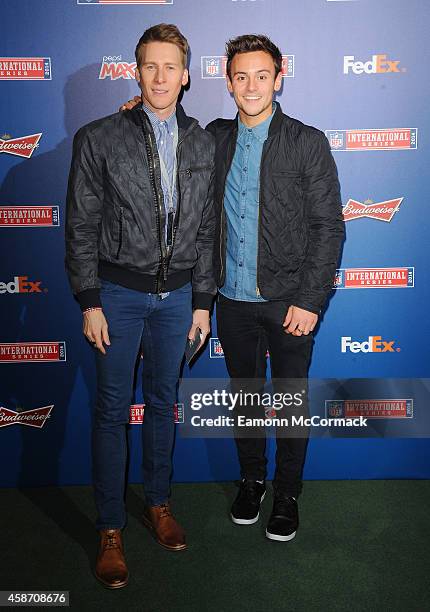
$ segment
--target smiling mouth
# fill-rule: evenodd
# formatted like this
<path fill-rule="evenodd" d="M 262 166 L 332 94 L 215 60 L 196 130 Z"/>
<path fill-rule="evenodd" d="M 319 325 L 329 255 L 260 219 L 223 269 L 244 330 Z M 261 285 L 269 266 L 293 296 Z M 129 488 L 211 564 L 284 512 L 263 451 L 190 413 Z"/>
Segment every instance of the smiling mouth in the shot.
<path fill-rule="evenodd" d="M 261 99 L 261 96 L 244 96 L 244 99 L 250 101 L 256 101 Z"/>
<path fill-rule="evenodd" d="M 164 94 L 168 93 L 168 90 L 159 90 L 153 89 L 152 92 L 157 95 Z"/>

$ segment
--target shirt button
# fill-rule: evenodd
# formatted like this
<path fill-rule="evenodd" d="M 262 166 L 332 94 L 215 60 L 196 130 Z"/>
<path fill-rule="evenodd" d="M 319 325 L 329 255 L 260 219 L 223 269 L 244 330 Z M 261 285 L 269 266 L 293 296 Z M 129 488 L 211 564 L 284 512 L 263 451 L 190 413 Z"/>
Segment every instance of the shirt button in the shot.
<path fill-rule="evenodd" d="M 241 219 L 244 219 L 245 217 L 245 215 L 241 215 Z"/>
<path fill-rule="evenodd" d="M 243 167 L 243 171 L 246 172 L 247 170 L 246 166 L 244 169 Z"/>
<path fill-rule="evenodd" d="M 246 144 L 246 148 L 250 149 L 248 148 L 250 148 L 250 144 Z"/>
<path fill-rule="evenodd" d="M 242 195 L 245 196 L 246 195 L 246 191 L 242 191 Z"/>
<path fill-rule="evenodd" d="M 242 262 L 239 262 L 238 266 L 239 264 L 239 267 L 242 267 L 243 263 L 242 265 Z"/>
<path fill-rule="evenodd" d="M 240 243 L 243 243 L 244 241 L 244 239 L 242 238 L 240 238 Z"/>

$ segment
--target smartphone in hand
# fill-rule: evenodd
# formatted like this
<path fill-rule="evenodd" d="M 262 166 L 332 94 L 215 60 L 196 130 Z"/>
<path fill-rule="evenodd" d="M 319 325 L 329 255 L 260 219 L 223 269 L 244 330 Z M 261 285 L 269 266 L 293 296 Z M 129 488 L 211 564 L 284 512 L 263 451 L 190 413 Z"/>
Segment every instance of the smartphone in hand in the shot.
<path fill-rule="evenodd" d="M 185 352 L 185 356 L 188 366 L 196 354 L 201 342 L 202 338 L 201 330 L 197 327 L 194 339 L 190 340 L 188 337 Z"/>

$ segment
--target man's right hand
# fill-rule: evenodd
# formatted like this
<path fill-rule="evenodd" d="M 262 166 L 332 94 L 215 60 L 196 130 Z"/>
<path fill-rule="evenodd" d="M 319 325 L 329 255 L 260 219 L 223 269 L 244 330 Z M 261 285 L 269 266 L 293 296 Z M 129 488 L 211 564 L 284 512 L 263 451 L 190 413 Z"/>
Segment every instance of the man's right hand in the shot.
<path fill-rule="evenodd" d="M 134 96 L 134 98 L 123 104 L 119 109 L 119 111 L 130 110 L 132 110 L 135 106 L 141 102 L 141 96 Z"/>
<path fill-rule="evenodd" d="M 83 332 L 86 337 L 93 346 L 98 349 L 101 353 L 106 354 L 106 351 L 103 345 L 103 341 L 108 346 L 110 345 L 110 341 L 108 331 L 108 325 L 102 310 L 94 310 L 83 313 Z"/>

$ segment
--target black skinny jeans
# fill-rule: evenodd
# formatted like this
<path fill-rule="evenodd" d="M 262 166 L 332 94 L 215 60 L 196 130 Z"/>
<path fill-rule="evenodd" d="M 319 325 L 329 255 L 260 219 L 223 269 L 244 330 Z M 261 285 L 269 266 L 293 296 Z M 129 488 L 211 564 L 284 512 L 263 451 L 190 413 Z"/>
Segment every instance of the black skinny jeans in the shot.
<path fill-rule="evenodd" d="M 294 336 L 285 332 L 282 326 L 290 304 L 285 301 L 249 302 L 231 300 L 219 294 L 217 305 L 217 322 L 218 336 L 223 348 L 228 372 L 231 378 L 232 390 L 238 392 L 240 388 L 255 392 L 263 390 L 266 367 L 265 354 L 269 349 L 273 386 L 274 392 L 295 392 L 305 388 L 313 343 L 313 336 Z M 299 437 L 290 437 L 285 428 L 276 427 L 276 466 L 273 484 L 275 490 L 281 490 L 290 496 L 298 497 L 302 488 L 302 475 L 308 439 L 308 429 L 302 429 Z M 266 440 L 264 428 L 255 427 L 239 434 L 239 428 L 235 426 L 235 436 L 242 478 L 257 480 L 266 479 L 267 460 L 265 456 Z M 281 409 L 276 416 L 290 418 L 292 414 L 307 416 L 307 401 L 298 411 L 295 407 Z M 246 407 L 245 411 L 257 417 L 257 410 Z M 264 417 L 264 410 L 260 408 L 258 416 Z"/>

